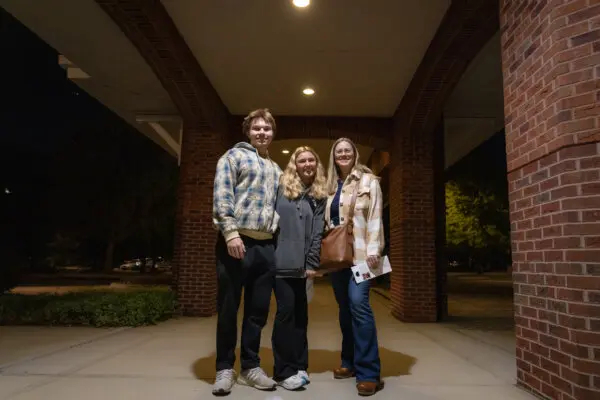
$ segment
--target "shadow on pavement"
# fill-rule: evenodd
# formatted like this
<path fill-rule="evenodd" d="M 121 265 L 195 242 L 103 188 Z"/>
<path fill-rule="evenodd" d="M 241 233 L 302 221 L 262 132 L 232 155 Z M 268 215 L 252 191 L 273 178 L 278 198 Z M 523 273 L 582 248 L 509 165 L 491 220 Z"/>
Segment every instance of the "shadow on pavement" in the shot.
<path fill-rule="evenodd" d="M 416 362 L 416 358 L 399 352 L 391 351 L 385 348 L 379 347 L 382 369 L 381 374 L 383 378 L 395 376 L 410 375 L 410 371 L 412 367 Z M 340 352 L 321 349 L 313 349 L 309 351 L 309 374 L 322 373 L 331 371 L 340 365 Z M 215 366 L 216 354 L 212 353 L 210 356 L 199 359 L 192 365 L 192 370 L 197 379 L 213 384 L 215 376 Z M 261 365 L 267 374 L 272 375 L 273 371 L 273 356 L 271 348 L 260 347 Z M 234 368 L 239 372 L 239 347 L 236 350 L 236 363 Z"/>

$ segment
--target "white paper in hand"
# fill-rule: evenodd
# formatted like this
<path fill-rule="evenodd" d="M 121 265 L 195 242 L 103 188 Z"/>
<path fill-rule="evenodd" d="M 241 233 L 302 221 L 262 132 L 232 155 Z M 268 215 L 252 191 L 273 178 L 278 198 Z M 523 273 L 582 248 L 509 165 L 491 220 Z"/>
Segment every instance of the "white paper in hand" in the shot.
<path fill-rule="evenodd" d="M 378 266 L 372 269 L 368 267 L 367 263 L 362 263 L 355 266 L 351 267 L 354 278 L 356 283 L 360 283 L 366 280 L 369 280 L 388 273 L 392 271 L 388 256 L 385 256 L 381 258 Z"/>

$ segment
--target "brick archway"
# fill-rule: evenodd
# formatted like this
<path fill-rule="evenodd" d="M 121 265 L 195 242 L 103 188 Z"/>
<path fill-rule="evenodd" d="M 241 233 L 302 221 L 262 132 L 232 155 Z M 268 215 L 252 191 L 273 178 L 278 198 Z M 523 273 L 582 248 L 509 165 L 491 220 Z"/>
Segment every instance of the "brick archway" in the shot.
<path fill-rule="evenodd" d="M 152 69 L 170 96 L 188 127 L 213 130 L 224 134 L 227 130 L 228 111 L 178 30 L 161 1 L 129 0 L 95 0 L 98 5 L 109 15 L 129 39 Z"/>
<path fill-rule="evenodd" d="M 454 0 L 393 118 L 358 118 L 278 117 L 280 138 L 335 138 L 346 136 L 361 144 L 378 149 L 393 150 L 390 175 L 392 261 L 396 267 L 393 276 L 393 307 L 395 317 L 409 321 L 436 320 L 435 261 L 436 238 L 434 196 L 434 160 L 444 154 L 434 150 L 433 126 L 438 123 L 442 105 L 469 62 L 496 29 L 498 8 L 496 1 Z M 214 256 L 212 246 L 216 237 L 210 225 L 211 195 L 212 171 L 208 172 L 197 159 L 211 166 L 233 141 L 240 128 L 231 124 L 237 117 L 231 117 L 183 39 L 160 1 L 123 0 L 95 0 L 121 28 L 151 66 L 181 112 L 184 122 L 175 259 L 176 269 L 175 283 L 183 314 L 204 316 L 215 314 Z"/>
<path fill-rule="evenodd" d="M 499 6 L 497 0 L 457 0 L 453 1 L 410 84 L 394 116 L 393 139 L 390 174 L 390 256 L 392 264 L 396 266 L 392 273 L 392 314 L 400 319 L 409 322 L 433 322 L 443 317 L 446 311 L 445 275 L 446 271 L 443 249 L 445 241 L 445 214 L 443 173 L 444 169 L 444 157 L 442 111 L 444 104 L 469 64 L 498 30 L 499 24 Z"/>

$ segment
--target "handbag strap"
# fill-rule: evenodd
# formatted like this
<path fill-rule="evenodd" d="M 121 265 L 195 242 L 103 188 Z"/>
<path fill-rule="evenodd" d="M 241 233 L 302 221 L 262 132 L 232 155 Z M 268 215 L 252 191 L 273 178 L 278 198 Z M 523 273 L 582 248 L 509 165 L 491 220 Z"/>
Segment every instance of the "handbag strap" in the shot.
<path fill-rule="evenodd" d="M 348 218 L 348 225 L 353 226 L 354 207 L 355 207 L 359 187 L 362 180 L 362 174 L 361 174 L 355 187 L 352 194 L 349 211 Z"/>

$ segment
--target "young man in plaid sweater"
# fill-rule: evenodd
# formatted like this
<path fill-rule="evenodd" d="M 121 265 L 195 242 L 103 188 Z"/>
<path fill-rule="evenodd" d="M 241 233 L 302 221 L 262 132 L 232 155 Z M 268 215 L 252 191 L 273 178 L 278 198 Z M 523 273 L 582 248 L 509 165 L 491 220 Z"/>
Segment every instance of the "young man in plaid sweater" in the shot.
<path fill-rule="evenodd" d="M 238 143 L 218 160 L 214 184 L 213 215 L 214 226 L 220 231 L 216 247 L 218 290 L 218 309 L 216 366 L 217 374 L 212 394 L 223 395 L 229 394 L 235 381 L 234 361 L 237 338 L 237 316 L 242 291 L 244 287 L 244 311 L 241 338 L 241 372 L 237 382 L 263 390 L 270 390 L 276 387 L 276 382 L 267 376 L 260 366 L 259 352 L 261 331 L 267 320 L 273 284 L 275 245 L 273 237 L 278 225 L 278 216 L 275 210 L 275 202 L 281 170 L 278 165 L 269 158 L 268 149 L 276 129 L 274 118 L 266 108 L 252 111 L 243 121 L 243 132 L 250 141 Z"/>

